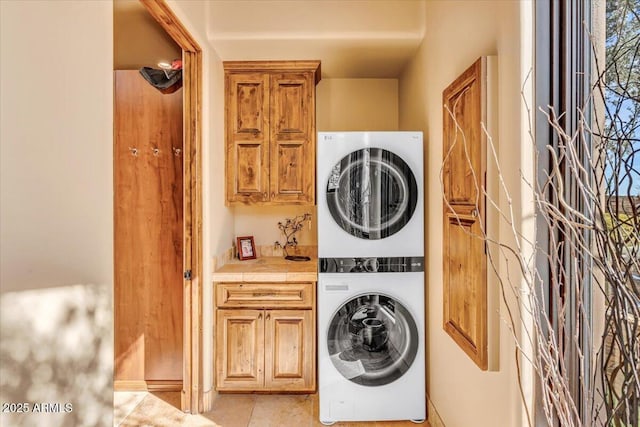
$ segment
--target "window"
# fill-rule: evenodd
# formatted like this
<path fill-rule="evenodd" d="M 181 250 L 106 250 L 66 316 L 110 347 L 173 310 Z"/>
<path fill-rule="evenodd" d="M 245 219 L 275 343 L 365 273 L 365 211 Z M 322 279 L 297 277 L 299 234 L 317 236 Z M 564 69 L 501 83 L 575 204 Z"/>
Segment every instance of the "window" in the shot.
<path fill-rule="evenodd" d="M 559 0 L 536 2 L 536 44 L 535 75 L 536 93 L 535 132 L 538 154 L 537 269 L 541 285 L 537 296 L 545 308 L 537 317 L 549 326 L 543 330 L 546 339 L 538 341 L 538 352 L 546 354 L 537 386 L 539 407 L 537 411 L 538 421 L 545 419 L 551 424 L 639 425 L 640 382 L 637 376 L 640 349 L 636 343 L 640 331 L 640 282 L 638 264 L 640 257 L 640 209 L 638 202 L 640 175 L 640 4 L 637 0 Z M 599 34 L 598 19 L 606 19 L 606 34 Z"/>

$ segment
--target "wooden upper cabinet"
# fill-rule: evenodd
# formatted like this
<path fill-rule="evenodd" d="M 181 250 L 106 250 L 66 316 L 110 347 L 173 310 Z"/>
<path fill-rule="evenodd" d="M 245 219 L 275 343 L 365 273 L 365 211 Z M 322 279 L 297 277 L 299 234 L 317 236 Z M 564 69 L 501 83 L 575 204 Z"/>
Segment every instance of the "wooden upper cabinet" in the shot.
<path fill-rule="evenodd" d="M 320 80 L 320 61 L 229 61 L 224 63 L 226 99 L 226 200 L 228 204 L 315 204 L 315 86 Z"/>
<path fill-rule="evenodd" d="M 487 83 L 486 58 L 480 58 L 443 91 L 443 97 L 443 177 L 445 201 L 444 206 L 444 241 L 443 246 L 444 268 L 444 329 L 481 369 L 486 370 L 488 365 L 487 339 L 487 258 L 483 236 L 485 231 L 485 199 L 484 194 L 486 167 L 486 138 L 481 125 L 486 122 L 486 103 Z"/>

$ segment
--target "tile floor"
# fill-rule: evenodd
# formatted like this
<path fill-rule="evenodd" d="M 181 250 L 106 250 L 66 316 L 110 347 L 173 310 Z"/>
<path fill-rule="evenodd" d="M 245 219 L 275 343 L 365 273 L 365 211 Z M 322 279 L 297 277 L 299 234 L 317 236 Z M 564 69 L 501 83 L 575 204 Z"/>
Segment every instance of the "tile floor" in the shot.
<path fill-rule="evenodd" d="M 322 425 L 318 420 L 318 401 L 317 394 L 309 395 L 277 395 L 231 394 L 217 395 L 212 411 L 198 415 L 185 414 L 178 409 L 180 405 L 180 392 L 115 392 L 114 397 L 114 426 L 131 427 L 135 426 L 166 427 L 184 426 L 205 427 L 321 427 Z M 414 427 L 418 426 L 429 427 L 428 422 L 421 424 L 415 424 L 409 421 L 387 422 L 335 423 L 334 427 Z"/>

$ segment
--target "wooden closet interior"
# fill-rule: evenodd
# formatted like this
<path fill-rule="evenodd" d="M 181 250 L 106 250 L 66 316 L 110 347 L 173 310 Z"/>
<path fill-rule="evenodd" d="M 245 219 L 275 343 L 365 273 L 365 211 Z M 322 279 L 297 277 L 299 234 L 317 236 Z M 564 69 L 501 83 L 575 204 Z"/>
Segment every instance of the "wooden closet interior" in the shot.
<path fill-rule="evenodd" d="M 164 94 L 145 80 L 138 70 L 142 66 L 156 67 L 159 57 L 169 60 L 180 58 L 181 50 L 138 2 L 116 2 L 114 9 L 114 256 L 115 263 L 114 304 L 114 389 L 119 390 L 182 390 L 184 365 L 183 360 L 183 209 L 183 89 Z M 135 45 L 134 39 L 145 39 L 145 45 Z M 145 31 L 144 36 L 135 33 Z"/>

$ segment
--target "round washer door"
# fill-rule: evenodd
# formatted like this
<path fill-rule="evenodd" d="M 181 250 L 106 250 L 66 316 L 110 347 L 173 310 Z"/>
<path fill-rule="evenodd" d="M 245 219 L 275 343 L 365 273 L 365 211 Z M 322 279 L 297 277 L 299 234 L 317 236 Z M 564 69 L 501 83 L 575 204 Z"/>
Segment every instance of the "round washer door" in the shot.
<path fill-rule="evenodd" d="M 327 184 L 326 195 L 329 210 L 334 220 L 343 230 L 356 237 L 369 240 L 377 240 L 393 235 L 404 227 L 412 217 L 417 204 L 417 186 L 415 178 L 410 168 L 401 158 L 390 151 L 378 148 L 365 148 L 353 152 L 341 159 L 333 168 Z"/>
<path fill-rule="evenodd" d="M 351 381 L 364 386 L 381 386 L 392 382 L 401 377 L 411 366 L 416 356 L 418 348 L 418 330 L 414 319 L 404 306 L 389 296 L 375 293 L 355 297 L 340 307 L 331 320 L 328 330 L 327 343 L 331 361 L 340 374 Z"/>

